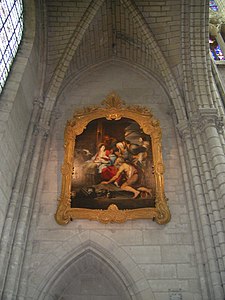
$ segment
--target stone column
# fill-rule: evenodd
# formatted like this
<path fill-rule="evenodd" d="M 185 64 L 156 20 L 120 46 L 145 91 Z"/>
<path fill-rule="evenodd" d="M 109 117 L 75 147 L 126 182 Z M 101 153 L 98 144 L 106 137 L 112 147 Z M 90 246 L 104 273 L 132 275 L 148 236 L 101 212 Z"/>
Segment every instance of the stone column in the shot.
<path fill-rule="evenodd" d="M 206 273 L 206 270 L 204 266 L 204 261 L 202 253 L 202 247 L 200 241 L 200 234 L 198 228 L 198 224 L 194 205 L 193 200 L 193 192 L 191 188 L 190 182 L 190 178 L 187 166 L 187 160 L 184 154 L 183 144 L 185 141 L 185 134 L 190 135 L 189 129 L 186 134 L 182 131 L 185 129 L 180 126 L 179 130 L 183 132 L 182 139 L 178 136 L 178 132 L 176 130 L 177 136 L 177 140 L 180 159 L 185 190 L 187 201 L 187 205 L 190 219 L 190 223 L 192 231 L 193 241 L 195 250 L 197 267 L 199 274 L 199 278 L 201 289 L 202 299 L 206 300 L 210 300 L 209 286 Z M 175 116 L 174 119 L 175 121 Z"/>
<path fill-rule="evenodd" d="M 217 258 L 217 254 L 215 250 L 215 242 L 213 239 L 214 224 L 211 221 L 209 217 L 208 210 L 207 196 L 204 189 L 204 182 L 207 182 L 208 178 L 204 176 L 209 174 L 202 172 L 203 168 L 202 163 L 203 156 L 199 158 L 199 146 L 198 142 L 201 137 L 193 125 L 190 121 L 189 123 L 183 124 L 183 126 L 179 125 L 178 127 L 184 142 L 184 146 L 187 166 L 189 166 L 189 180 L 193 190 L 192 194 L 195 213 L 197 219 L 197 223 L 199 232 L 202 251 L 203 261 L 204 259 L 203 266 L 205 267 L 207 276 L 209 291 L 210 289 L 210 299 L 223 299 L 224 295 L 224 292 L 222 288 L 222 281 Z M 209 122 L 208 118 L 199 118 L 202 125 L 202 119 L 207 120 L 206 124 Z M 217 134 L 213 131 L 214 137 Z M 213 149 L 209 149 L 210 154 Z M 203 155 L 202 150 L 201 151 L 201 155 Z M 216 217 L 217 213 L 213 216 Z"/>
<path fill-rule="evenodd" d="M 216 202 L 212 203 L 212 208 L 214 215 L 216 224 L 216 228 L 218 233 L 218 243 L 220 244 L 220 248 L 221 254 L 223 258 L 223 263 L 225 266 L 225 248 L 224 221 L 225 217 L 224 213 L 225 193 L 225 155 L 223 145 L 221 142 L 221 126 L 218 127 L 218 117 L 210 111 L 200 110 L 200 114 L 202 117 L 202 130 L 205 136 L 205 140 L 207 144 L 207 157 L 210 164 L 211 169 L 213 173 L 213 184 L 217 197 Z M 222 285 L 225 285 L 224 281 Z"/>
<path fill-rule="evenodd" d="M 41 128 L 37 126 L 34 133 L 35 137 L 35 144 L 32 161 L 30 167 L 28 176 L 26 179 L 26 187 L 23 195 L 23 199 L 16 230 L 10 259 L 9 264 L 5 286 L 3 294 L 3 298 L 11 297 L 8 299 L 17 299 L 17 294 L 24 257 L 24 253 L 26 248 L 27 241 L 27 237 L 32 216 L 33 209 L 35 196 L 39 177 L 39 173 L 42 163 L 42 156 L 45 142 L 47 135 L 47 130 L 45 128 Z"/>
<path fill-rule="evenodd" d="M 47 136 L 48 128 L 40 127 L 37 122 L 40 117 L 42 106 L 42 102 L 35 105 L 26 140 L 23 153 L 19 167 L 14 190 L 12 195 L 3 233 L 0 258 L 1 276 L 1 293 L 2 299 L 17 299 L 17 292 L 23 263 L 30 223 L 32 215 L 33 207 L 37 185 L 39 177 L 39 172 L 41 165 L 45 141 Z"/>
<path fill-rule="evenodd" d="M 224 232 L 224 228 L 222 220 L 224 211 L 220 209 L 219 200 L 220 198 L 217 191 L 217 185 L 214 179 L 213 168 L 210 163 L 211 158 L 207 157 L 208 149 L 207 140 L 205 137 L 204 131 L 198 126 L 194 127 L 195 135 L 193 136 L 193 140 L 196 151 L 196 155 L 198 158 L 198 163 L 200 174 L 201 181 L 206 203 L 207 214 L 205 218 L 206 223 L 209 222 L 209 226 L 211 227 L 212 237 L 217 260 L 222 284 L 223 284 L 223 278 L 225 269 L 224 264 L 222 257 L 224 256 L 224 250 L 223 248 L 225 243 L 224 236 L 220 234 Z"/>
<path fill-rule="evenodd" d="M 23 201 L 23 197 L 26 186 L 26 179 L 28 176 L 31 162 L 35 145 L 35 141 L 33 133 L 35 125 L 40 116 L 41 110 L 43 106 L 42 99 L 38 99 L 34 102 L 34 106 L 25 142 L 15 181 L 14 186 L 10 200 L 9 206 L 5 221 L 0 243 L 0 296 L 1 296 L 5 287 L 8 271 L 8 264 L 9 266 L 11 252 L 13 248 L 14 243 L 14 239 L 16 235 L 18 222 L 20 217 L 21 210 Z"/>

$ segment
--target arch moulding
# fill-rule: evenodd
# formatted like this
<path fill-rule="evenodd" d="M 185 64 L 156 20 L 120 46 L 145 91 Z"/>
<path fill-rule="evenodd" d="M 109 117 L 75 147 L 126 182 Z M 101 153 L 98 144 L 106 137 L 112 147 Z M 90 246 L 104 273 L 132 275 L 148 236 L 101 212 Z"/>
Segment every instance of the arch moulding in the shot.
<path fill-rule="evenodd" d="M 85 231 L 70 238 L 66 242 L 66 248 L 63 244 L 46 257 L 35 271 L 30 278 L 31 287 L 33 282 L 37 283 L 32 287 L 35 291 L 32 296 L 28 288 L 28 296 L 30 296 L 34 299 L 42 300 L 51 295 L 55 282 L 63 278 L 63 272 L 72 265 L 75 266 L 80 259 L 88 253 L 102 261 L 121 281 L 124 288 L 129 294 L 131 299 L 145 300 L 154 300 L 155 298 L 150 286 L 139 267 L 126 251 L 121 248 L 118 244 L 104 235 L 94 231 Z M 45 268 L 47 264 L 49 268 Z"/>

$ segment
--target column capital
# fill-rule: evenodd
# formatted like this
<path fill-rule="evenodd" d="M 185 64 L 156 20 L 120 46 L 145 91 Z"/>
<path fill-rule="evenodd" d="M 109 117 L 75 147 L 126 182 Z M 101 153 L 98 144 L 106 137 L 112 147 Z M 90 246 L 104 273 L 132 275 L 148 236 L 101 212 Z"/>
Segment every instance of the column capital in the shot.
<path fill-rule="evenodd" d="M 33 105 L 39 107 L 39 108 L 43 108 L 44 104 L 44 100 L 43 97 L 39 96 L 41 97 L 36 97 L 34 100 Z"/>
<path fill-rule="evenodd" d="M 199 115 L 195 117 L 198 119 L 199 127 L 199 128 L 201 132 L 207 128 L 207 127 L 212 126 L 216 128 L 217 128 L 217 123 L 220 118 L 218 114 L 218 110 L 215 108 L 199 108 Z"/>
<path fill-rule="evenodd" d="M 176 126 L 182 139 L 190 138 L 191 136 L 191 128 L 189 120 L 186 120 L 179 122 Z"/>
<path fill-rule="evenodd" d="M 43 137 L 45 139 L 49 138 L 48 137 L 49 131 L 49 126 L 43 126 L 39 124 L 35 124 L 34 129 L 34 135 L 38 136 L 39 135 Z"/>
<path fill-rule="evenodd" d="M 219 132 L 217 133 L 222 133 L 223 131 L 224 125 L 224 121 L 223 117 L 219 116 L 216 108 L 201 108 L 198 110 L 198 114 L 193 115 L 190 119 L 183 121 L 179 122 L 176 126 L 182 138 L 190 137 L 192 132 L 197 133 L 195 132 L 201 133 L 208 127 L 213 127 Z"/>

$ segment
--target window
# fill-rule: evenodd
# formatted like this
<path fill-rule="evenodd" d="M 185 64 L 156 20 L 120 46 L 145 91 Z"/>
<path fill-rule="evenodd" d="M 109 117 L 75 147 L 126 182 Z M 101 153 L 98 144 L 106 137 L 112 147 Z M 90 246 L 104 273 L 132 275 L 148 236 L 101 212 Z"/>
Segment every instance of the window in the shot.
<path fill-rule="evenodd" d="M 214 0 L 210 0 L 209 3 L 210 10 L 211 9 L 214 11 L 218 11 L 218 8 Z"/>
<path fill-rule="evenodd" d="M 22 0 L 0 0 L 0 95 L 5 84 L 7 78 L 14 59 L 16 55 L 19 45 L 21 41 L 23 29 L 23 5 Z"/>
<path fill-rule="evenodd" d="M 210 50 L 212 55 L 214 59 L 214 60 L 219 61 L 217 60 L 222 60 L 224 61 L 225 59 L 220 47 L 220 46 L 217 41 L 215 37 L 211 36 L 210 35 L 209 40 Z"/>
<path fill-rule="evenodd" d="M 215 61 L 225 61 L 225 50 L 224 52 L 225 47 L 224 40 L 224 29 L 221 28 L 223 27 L 220 22 L 220 18 L 221 14 L 219 13 L 219 9 L 216 3 L 216 1 L 212 0 L 210 0 L 209 3 L 209 46 L 211 53 L 212 56 Z"/>

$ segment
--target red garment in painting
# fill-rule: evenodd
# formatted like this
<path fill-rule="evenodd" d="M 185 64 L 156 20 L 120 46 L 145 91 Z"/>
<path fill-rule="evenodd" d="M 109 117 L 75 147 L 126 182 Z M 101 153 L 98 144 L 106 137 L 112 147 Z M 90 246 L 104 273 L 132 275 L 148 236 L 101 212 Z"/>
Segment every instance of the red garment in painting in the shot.
<path fill-rule="evenodd" d="M 118 170 L 118 167 L 117 169 L 114 165 L 112 166 L 108 166 L 102 170 L 101 175 L 102 180 L 106 181 L 110 180 L 113 176 L 115 176 Z M 122 177 L 123 179 L 122 173 L 115 181 L 116 185 L 119 186 L 122 184 Z"/>
<path fill-rule="evenodd" d="M 101 176 L 102 180 L 107 181 L 109 180 L 117 173 L 118 169 L 114 166 L 109 166 L 105 167 L 102 171 Z"/>

